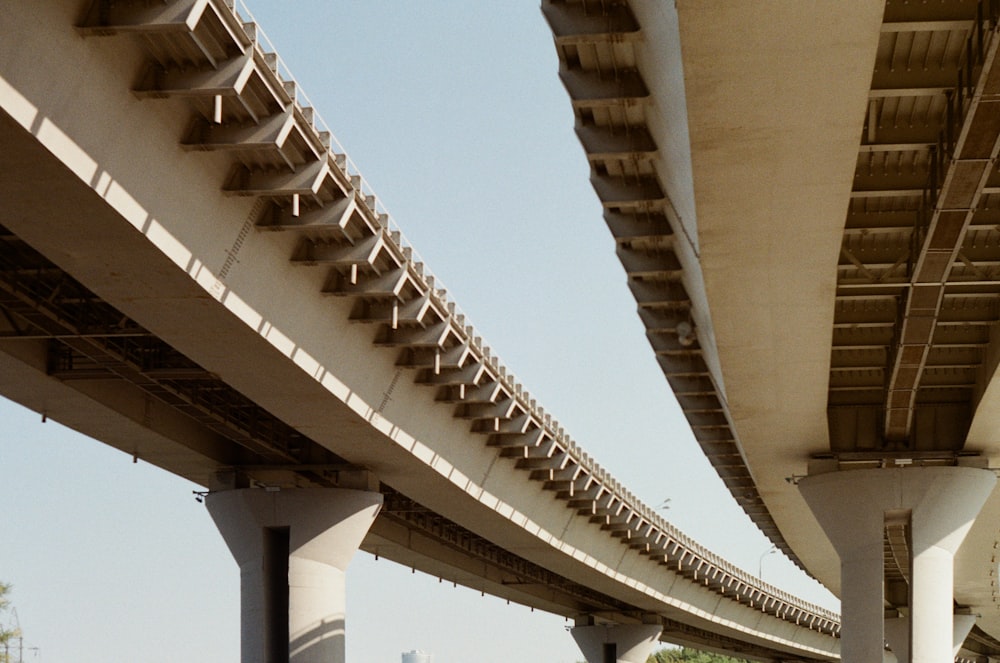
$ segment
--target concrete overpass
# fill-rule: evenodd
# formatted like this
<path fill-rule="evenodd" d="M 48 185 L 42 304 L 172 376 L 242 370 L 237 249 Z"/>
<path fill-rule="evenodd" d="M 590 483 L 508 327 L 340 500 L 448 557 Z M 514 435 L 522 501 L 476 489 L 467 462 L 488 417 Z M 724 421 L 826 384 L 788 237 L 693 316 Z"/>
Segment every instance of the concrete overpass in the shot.
<path fill-rule="evenodd" d="M 253 23 L 223 2 L 187 1 L 165 3 L 99 2 L 0 3 L 5 38 L 0 46 L 0 104 L 2 108 L 3 290 L 2 392 L 13 399 L 130 454 L 212 488 L 208 500 L 244 572 L 245 661 L 290 648 L 297 662 L 342 652 L 342 573 L 349 530 L 360 547 L 427 572 L 560 614 L 579 617 L 581 637 L 598 650 L 656 637 L 765 659 L 830 660 L 836 656 L 837 617 L 767 587 L 684 537 L 593 462 L 497 361 L 404 240 Z M 333 506 L 305 515 L 301 494 Z M 351 518 L 331 518 L 349 506 Z"/>
<path fill-rule="evenodd" d="M 962 657 L 993 661 L 1000 632 L 997 587 L 997 407 L 996 159 L 998 150 L 997 3 L 986 1 L 907 2 L 894 0 L 819 6 L 796 2 L 741 3 L 563 2 L 544 2 L 594 184 L 657 358 L 707 456 L 749 516 L 784 550 L 843 599 L 845 661 L 882 661 L 884 637 L 899 660 L 951 661 L 953 641 L 972 626 Z"/>

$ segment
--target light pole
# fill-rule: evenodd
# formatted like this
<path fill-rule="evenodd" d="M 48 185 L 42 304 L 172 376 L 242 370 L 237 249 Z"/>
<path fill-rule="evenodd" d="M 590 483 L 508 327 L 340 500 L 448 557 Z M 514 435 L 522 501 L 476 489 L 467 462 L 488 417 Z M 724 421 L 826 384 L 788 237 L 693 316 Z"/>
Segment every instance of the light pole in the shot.
<path fill-rule="evenodd" d="M 776 553 L 777 549 L 776 545 L 773 545 L 763 553 L 759 556 L 758 571 L 758 579 L 763 583 L 762 576 L 762 563 L 764 558 L 769 555 Z"/>

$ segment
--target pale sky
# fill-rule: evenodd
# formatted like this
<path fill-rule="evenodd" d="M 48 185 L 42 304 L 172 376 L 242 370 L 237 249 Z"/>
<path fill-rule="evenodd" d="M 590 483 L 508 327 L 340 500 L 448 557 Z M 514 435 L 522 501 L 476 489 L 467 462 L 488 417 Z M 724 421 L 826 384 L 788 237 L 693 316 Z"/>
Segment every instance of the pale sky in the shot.
<path fill-rule="evenodd" d="M 414 1 L 248 0 L 249 7 L 296 78 L 422 257 L 507 366 L 586 451 L 652 507 L 670 499 L 666 517 L 701 544 L 773 584 L 836 610 L 836 601 L 777 554 L 736 505 L 697 446 L 650 349 L 588 177 L 587 161 L 574 135 L 571 105 L 558 79 L 555 50 L 537 1 Z M 14 584 L 13 600 L 26 640 L 25 661 L 92 663 L 239 662 L 239 572 L 205 510 L 191 495 L 197 487 L 5 402 L 0 404 L 0 580 Z M 401 652 L 418 649 L 434 654 L 434 663 L 574 662 L 582 658 L 566 631 L 566 620 L 445 583 L 359 552 L 348 571 L 347 653 L 350 663 L 399 663 Z"/>

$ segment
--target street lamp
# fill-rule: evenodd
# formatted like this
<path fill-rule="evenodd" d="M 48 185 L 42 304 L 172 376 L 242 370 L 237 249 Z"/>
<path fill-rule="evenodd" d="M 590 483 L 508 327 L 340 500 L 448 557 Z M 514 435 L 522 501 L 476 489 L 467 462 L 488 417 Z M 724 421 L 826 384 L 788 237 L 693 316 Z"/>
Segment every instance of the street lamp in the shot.
<path fill-rule="evenodd" d="M 758 578 L 762 583 L 762 563 L 764 558 L 769 555 L 776 553 L 777 549 L 776 545 L 772 545 L 770 548 L 760 555 L 759 559 L 758 568 Z"/>

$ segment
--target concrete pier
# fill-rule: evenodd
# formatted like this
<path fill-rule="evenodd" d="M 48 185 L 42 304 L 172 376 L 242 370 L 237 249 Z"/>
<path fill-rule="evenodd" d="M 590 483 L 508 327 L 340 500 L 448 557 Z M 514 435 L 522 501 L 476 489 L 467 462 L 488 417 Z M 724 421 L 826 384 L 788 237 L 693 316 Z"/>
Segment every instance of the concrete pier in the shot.
<path fill-rule="evenodd" d="M 644 663 L 656 645 L 663 628 L 659 625 L 637 624 L 635 625 L 591 625 L 577 626 L 571 629 L 571 634 L 584 655 L 588 663 Z"/>
<path fill-rule="evenodd" d="M 827 472 L 802 479 L 798 487 L 841 558 L 842 660 L 860 663 L 882 663 L 885 644 L 883 569 L 883 541 L 886 518 L 907 521 L 910 535 L 908 627 L 898 623 L 892 625 L 890 638 L 907 643 L 906 651 L 896 651 L 897 658 L 915 663 L 950 663 L 955 657 L 954 577 L 954 556 L 997 481 L 992 471 L 967 467 L 911 467 Z M 908 633 L 904 641 L 901 632 Z"/>
<path fill-rule="evenodd" d="M 241 663 L 345 663 L 345 573 L 347 566 L 374 520 L 382 503 L 382 495 L 376 492 L 328 488 L 272 491 L 261 489 L 236 489 L 209 493 L 206 499 L 208 510 L 240 568 L 241 582 Z"/>

